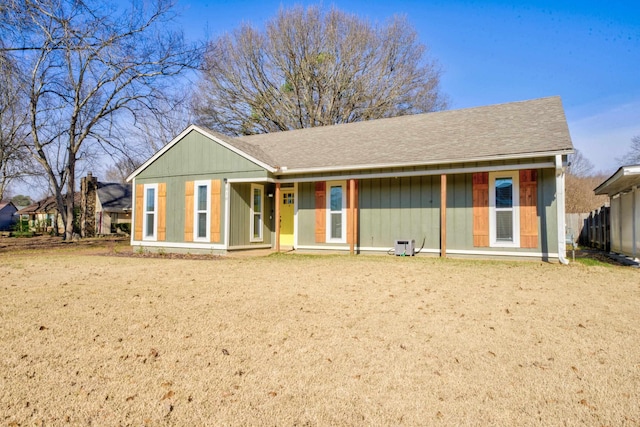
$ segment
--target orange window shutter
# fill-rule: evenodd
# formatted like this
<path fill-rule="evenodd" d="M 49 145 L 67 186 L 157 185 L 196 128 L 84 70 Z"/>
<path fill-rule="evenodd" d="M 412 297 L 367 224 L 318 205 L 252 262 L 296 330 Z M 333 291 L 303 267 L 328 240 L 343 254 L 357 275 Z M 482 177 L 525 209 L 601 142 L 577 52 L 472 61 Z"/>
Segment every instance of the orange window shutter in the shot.
<path fill-rule="evenodd" d="M 520 247 L 525 248 L 536 248 L 538 245 L 538 224 L 537 201 L 537 170 L 521 170 L 519 178 L 520 194 Z"/>
<path fill-rule="evenodd" d="M 315 187 L 315 210 L 316 220 L 315 227 L 316 243 L 324 243 L 326 240 L 326 182 L 316 182 Z"/>
<path fill-rule="evenodd" d="M 166 183 L 158 183 L 158 205 L 157 238 L 158 241 L 166 241 Z"/>
<path fill-rule="evenodd" d="M 143 230 L 143 220 L 144 188 L 144 184 L 137 184 L 135 190 L 135 203 L 134 212 L 135 220 L 134 229 L 135 227 L 134 236 L 134 240 L 138 241 L 142 240 Z"/>
<path fill-rule="evenodd" d="M 357 243 L 357 232 L 358 200 L 358 180 L 354 180 L 354 199 L 353 214 L 352 216 L 351 203 L 351 194 L 350 196 L 351 188 L 348 182 L 347 187 L 347 243 L 351 243 L 353 239 L 352 236 L 356 236 L 354 243 Z"/>
<path fill-rule="evenodd" d="M 489 247 L 489 172 L 473 173 L 472 193 L 473 201 L 473 243 L 475 247 Z"/>
<path fill-rule="evenodd" d="M 211 180 L 211 198 L 210 239 L 211 242 L 216 243 L 220 242 L 220 238 L 221 234 L 220 231 L 221 217 L 220 213 L 221 207 L 221 180 Z"/>
<path fill-rule="evenodd" d="M 185 221 L 184 238 L 185 242 L 189 242 L 193 241 L 193 232 L 194 210 L 194 181 L 187 181 L 185 184 Z"/>

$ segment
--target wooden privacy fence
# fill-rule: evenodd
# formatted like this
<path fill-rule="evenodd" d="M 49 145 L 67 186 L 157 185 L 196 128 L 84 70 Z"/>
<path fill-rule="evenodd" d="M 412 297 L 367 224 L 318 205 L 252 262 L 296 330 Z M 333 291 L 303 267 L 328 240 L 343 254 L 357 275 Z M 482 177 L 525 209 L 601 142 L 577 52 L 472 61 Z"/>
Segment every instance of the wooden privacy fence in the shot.
<path fill-rule="evenodd" d="M 582 213 L 570 214 L 566 215 L 567 236 L 573 235 L 576 242 L 583 246 L 595 248 L 605 251 L 610 251 L 610 207 L 604 206 L 587 214 Z"/>

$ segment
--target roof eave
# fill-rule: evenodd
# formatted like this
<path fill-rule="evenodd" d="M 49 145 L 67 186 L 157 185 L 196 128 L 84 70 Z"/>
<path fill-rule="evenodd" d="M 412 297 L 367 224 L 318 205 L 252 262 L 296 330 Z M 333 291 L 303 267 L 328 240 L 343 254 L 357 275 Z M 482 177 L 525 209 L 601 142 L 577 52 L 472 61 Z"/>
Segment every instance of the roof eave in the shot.
<path fill-rule="evenodd" d="M 527 159 L 560 155 L 566 155 L 575 152 L 571 147 L 567 149 L 541 152 L 518 154 L 478 157 L 462 159 L 446 159 L 435 161 L 400 163 L 371 164 L 361 165 L 348 165 L 332 167 L 298 168 L 290 169 L 282 167 L 277 170 L 276 175 L 310 174 L 319 173 L 349 171 L 368 169 L 385 169 L 401 167 L 422 167 L 443 164 L 456 164 L 472 162 L 500 161 L 504 160 Z"/>
<path fill-rule="evenodd" d="M 640 175 L 640 165 L 621 166 L 617 171 L 601 184 L 593 190 L 596 195 L 606 195 L 617 194 L 617 191 L 612 191 L 612 188 L 618 181 L 627 176 L 634 175 Z"/>

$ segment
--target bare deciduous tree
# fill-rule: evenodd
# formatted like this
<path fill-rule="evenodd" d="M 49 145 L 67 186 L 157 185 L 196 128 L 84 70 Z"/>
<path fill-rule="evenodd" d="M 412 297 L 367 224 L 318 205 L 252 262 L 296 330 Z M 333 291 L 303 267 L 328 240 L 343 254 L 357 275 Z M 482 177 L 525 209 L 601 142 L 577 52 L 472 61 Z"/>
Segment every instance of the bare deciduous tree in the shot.
<path fill-rule="evenodd" d="M 166 0 L 155 0 L 152 4 L 132 1 L 130 9 L 122 11 L 97 0 L 57 0 L 25 1 L 9 0 L 2 11 L 4 23 L 0 28 L 0 37 L 13 42 L 5 50 L 20 52 L 20 67 L 27 79 L 27 89 L 31 153 L 45 171 L 65 225 L 65 238 L 70 238 L 73 231 L 74 191 L 77 165 L 100 150 L 110 153 L 127 151 L 116 130 L 122 125 L 115 120 L 134 121 L 137 113 L 152 106 L 163 94 L 163 85 L 186 70 L 197 66 L 201 51 L 196 47 L 186 45 L 181 34 L 170 29 L 173 3 Z"/>
<path fill-rule="evenodd" d="M 127 150 L 118 153 L 111 158 L 112 162 L 106 167 L 97 164 L 92 170 L 102 170 L 107 181 L 125 183 L 127 177 L 145 161 L 175 137 L 178 132 L 184 129 L 193 122 L 190 102 L 191 90 L 185 85 L 180 85 L 165 93 L 165 98 L 156 101 L 152 107 L 143 111 L 139 111 L 136 117 L 136 121 L 125 128 L 121 138 L 135 139 L 139 143 Z"/>
<path fill-rule="evenodd" d="M 566 173 L 577 177 L 586 177 L 592 175 L 594 170 L 594 166 L 592 162 L 582 154 L 581 150 L 575 149 L 573 154 L 568 155 L 568 159 L 569 165 Z"/>
<path fill-rule="evenodd" d="M 384 25 L 373 25 L 355 16 L 333 9 L 325 12 L 318 7 L 281 9 L 273 20 L 267 21 L 264 32 L 246 24 L 231 34 L 223 35 L 208 46 L 199 93 L 194 106 L 200 123 L 230 135 L 252 134 L 328 125 L 446 109 L 447 102 L 440 89 L 440 69 L 437 63 L 427 55 L 427 48 L 418 41 L 416 32 L 404 17 L 395 16 Z"/>
<path fill-rule="evenodd" d="M 566 179 L 565 205 L 567 213 L 587 213 L 604 205 L 608 201 L 608 196 L 596 196 L 593 190 L 606 178 L 604 174 L 595 172 L 593 163 L 588 158 L 584 156 L 580 150 L 576 149 L 574 153 L 569 155 L 569 165 L 567 170 Z"/>
<path fill-rule="evenodd" d="M 626 154 L 621 157 L 616 159 L 621 165 L 627 165 L 640 164 L 640 135 L 637 135 L 631 138 L 631 146 L 629 150 Z"/>
<path fill-rule="evenodd" d="M 0 200 L 2 200 L 9 185 L 13 182 L 35 173 L 26 145 L 27 137 L 27 111 L 23 88 L 23 83 L 12 58 L 4 52 L 0 52 Z"/>
<path fill-rule="evenodd" d="M 593 190 L 605 180 L 607 176 L 603 174 L 597 174 L 585 176 L 578 176 L 566 174 L 566 180 L 565 204 L 567 213 L 587 213 L 599 208 L 608 202 L 608 196 L 604 195 L 596 196 Z"/>
<path fill-rule="evenodd" d="M 142 160 L 130 157 L 123 157 L 118 159 L 109 167 L 105 171 L 105 180 L 108 182 L 127 183 L 126 178 L 142 164 Z"/>

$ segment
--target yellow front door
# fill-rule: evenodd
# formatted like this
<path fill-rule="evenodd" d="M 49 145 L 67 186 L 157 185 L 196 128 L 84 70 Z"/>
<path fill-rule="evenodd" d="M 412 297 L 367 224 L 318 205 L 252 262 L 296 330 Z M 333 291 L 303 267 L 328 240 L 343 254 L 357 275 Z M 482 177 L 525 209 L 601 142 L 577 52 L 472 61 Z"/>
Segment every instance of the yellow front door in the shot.
<path fill-rule="evenodd" d="M 293 190 L 282 190 L 280 204 L 280 245 L 293 246 L 294 242 L 294 202 L 295 194 Z"/>

